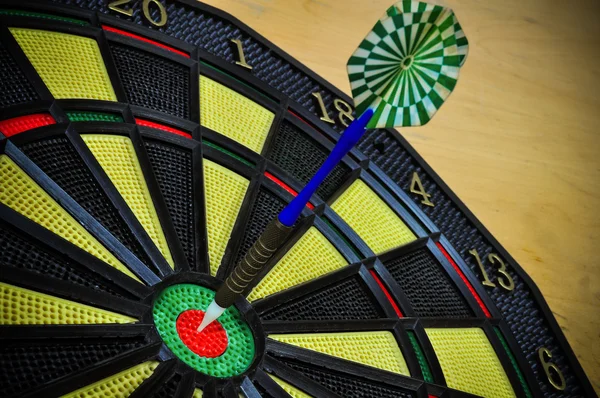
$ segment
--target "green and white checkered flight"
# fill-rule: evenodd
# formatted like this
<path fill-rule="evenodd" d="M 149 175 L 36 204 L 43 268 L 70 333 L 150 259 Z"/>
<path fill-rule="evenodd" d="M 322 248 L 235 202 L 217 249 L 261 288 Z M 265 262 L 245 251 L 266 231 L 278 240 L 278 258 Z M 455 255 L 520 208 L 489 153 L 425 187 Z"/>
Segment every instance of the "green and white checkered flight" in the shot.
<path fill-rule="evenodd" d="M 468 42 L 452 10 L 448 8 L 412 0 L 404 0 L 390 7 L 365 38 L 348 61 L 347 68 L 357 114 L 362 114 L 368 107 L 374 110 L 374 116 L 369 123 L 368 128 L 375 128 L 425 125 L 430 120 L 455 87 L 461 67 L 465 61 L 468 51 Z"/>

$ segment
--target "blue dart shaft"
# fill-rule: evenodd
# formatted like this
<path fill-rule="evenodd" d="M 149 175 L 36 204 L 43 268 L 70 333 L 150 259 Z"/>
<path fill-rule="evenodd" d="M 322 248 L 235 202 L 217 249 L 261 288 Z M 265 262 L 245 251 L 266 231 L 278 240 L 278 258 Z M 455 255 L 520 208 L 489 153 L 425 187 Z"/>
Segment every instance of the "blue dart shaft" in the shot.
<path fill-rule="evenodd" d="M 323 181 L 341 160 L 356 144 L 360 139 L 364 133 L 367 125 L 373 114 L 373 110 L 367 109 L 360 117 L 353 121 L 343 133 L 341 137 L 325 161 L 312 178 L 293 200 L 282 210 L 278 216 L 278 220 L 284 225 L 290 227 L 294 224 L 311 197 Z"/>

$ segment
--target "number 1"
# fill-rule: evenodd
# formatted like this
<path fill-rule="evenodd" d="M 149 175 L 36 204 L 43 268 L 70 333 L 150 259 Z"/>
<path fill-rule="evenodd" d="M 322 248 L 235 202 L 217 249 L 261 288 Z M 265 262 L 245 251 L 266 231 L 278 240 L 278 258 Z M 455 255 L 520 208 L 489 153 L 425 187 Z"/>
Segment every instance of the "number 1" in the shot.
<path fill-rule="evenodd" d="M 321 113 L 323 116 L 320 117 L 320 120 L 332 124 L 336 123 L 335 122 L 334 120 L 330 118 L 325 107 L 322 96 L 321 96 L 320 92 L 313 92 L 312 94 L 317 100 L 320 107 Z"/>
<path fill-rule="evenodd" d="M 231 42 L 235 44 L 237 48 L 238 56 L 238 61 L 235 62 L 235 64 L 243 67 L 249 70 L 252 70 L 252 66 L 247 63 L 245 57 L 241 40 L 239 39 L 231 39 Z"/>
<path fill-rule="evenodd" d="M 482 284 L 485 286 L 492 287 L 496 287 L 496 286 L 490 279 L 483 265 L 477 250 L 473 249 L 469 251 L 469 253 L 474 256 L 479 267 L 484 280 L 483 280 Z"/>

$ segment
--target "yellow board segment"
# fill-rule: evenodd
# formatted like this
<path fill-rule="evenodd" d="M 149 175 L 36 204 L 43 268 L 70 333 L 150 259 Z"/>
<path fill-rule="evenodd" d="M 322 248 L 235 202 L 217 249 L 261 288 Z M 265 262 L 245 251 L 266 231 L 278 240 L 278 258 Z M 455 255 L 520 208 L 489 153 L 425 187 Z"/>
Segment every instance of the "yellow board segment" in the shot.
<path fill-rule="evenodd" d="M 132 323 L 138 321 L 134 318 L 112 312 L 67 300 L 0 282 L 0 325 L 18 325 L 51 324 L 59 325 L 66 324 L 100 324 L 123 323 Z"/>
<path fill-rule="evenodd" d="M 172 268 L 174 268 L 174 263 L 158 217 L 140 165 L 132 143 L 129 137 L 114 135 L 86 134 L 81 136 L 92 153 L 104 170 L 125 201 Z"/>
<path fill-rule="evenodd" d="M 311 395 L 309 395 L 304 392 L 281 379 L 273 375 L 269 374 L 268 374 L 282 389 L 292 397 L 295 398 L 311 398 Z"/>
<path fill-rule="evenodd" d="M 81 225 L 6 155 L 2 154 L 0 158 L 0 202 L 61 237 L 121 271 L 131 277 L 138 280 L 136 276 L 116 258 Z"/>
<path fill-rule="evenodd" d="M 203 162 L 206 209 L 206 223 L 208 238 L 208 247 L 211 275 L 215 275 L 221 263 L 223 255 L 231 234 L 245 195 L 249 184 L 247 179 L 229 169 L 204 158 Z"/>
<path fill-rule="evenodd" d="M 12 34 L 31 63 L 54 97 L 58 99 L 71 98 L 80 98 L 113 101 L 117 101 L 110 79 L 97 43 L 94 39 L 70 34 L 50 31 L 20 28 L 9 28 Z"/>
<path fill-rule="evenodd" d="M 203 397 L 203 393 L 202 390 L 196 388 L 193 393 L 193 397 L 191 398 L 201 398 Z"/>
<path fill-rule="evenodd" d="M 328 240 L 325 236 L 314 227 L 310 227 L 307 231 L 269 272 L 252 291 L 248 297 L 248 301 L 253 301 L 313 279 L 341 268 L 347 264 L 346 260 Z"/>
<path fill-rule="evenodd" d="M 516 396 L 501 364 L 483 330 L 479 328 L 427 328 L 426 332 L 431 342 L 440 364 L 448 386 L 455 389 L 486 397 L 508 398 Z"/>
<path fill-rule="evenodd" d="M 413 233 L 387 204 L 370 188 L 362 180 L 358 179 L 330 206 L 359 236 L 377 254 L 381 253 L 410 242 L 416 239 Z"/>
<path fill-rule="evenodd" d="M 408 368 L 403 355 L 392 333 L 387 331 L 375 331 L 373 332 L 316 333 L 310 334 L 273 334 L 268 336 L 274 340 L 341 358 L 403 375 L 410 376 Z"/>
<path fill-rule="evenodd" d="M 261 152 L 265 141 L 274 119 L 274 114 L 270 111 L 239 93 L 205 76 L 200 76 L 200 104 L 201 124 L 206 127 L 242 144 L 257 153 Z"/>
<path fill-rule="evenodd" d="M 160 363 L 156 361 L 148 361 L 106 378 L 70 393 L 63 396 L 63 398 L 124 398 L 128 397 L 147 379 L 151 376 L 156 368 Z"/>

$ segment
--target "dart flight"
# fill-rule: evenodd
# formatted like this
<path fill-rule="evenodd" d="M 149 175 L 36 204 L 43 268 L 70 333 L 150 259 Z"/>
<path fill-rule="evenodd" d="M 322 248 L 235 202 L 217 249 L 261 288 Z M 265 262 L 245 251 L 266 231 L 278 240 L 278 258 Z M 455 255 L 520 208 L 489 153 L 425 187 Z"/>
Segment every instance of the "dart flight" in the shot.
<path fill-rule="evenodd" d="M 389 8 L 386 14 L 374 26 L 350 58 L 347 65 L 349 79 L 357 113 L 361 113 L 368 108 L 373 109 L 375 114 L 368 127 L 375 128 L 418 126 L 426 124 L 430 120 L 450 94 L 456 85 L 460 68 L 464 63 L 468 50 L 468 42 L 452 10 L 447 8 L 416 1 L 402 1 Z"/>

